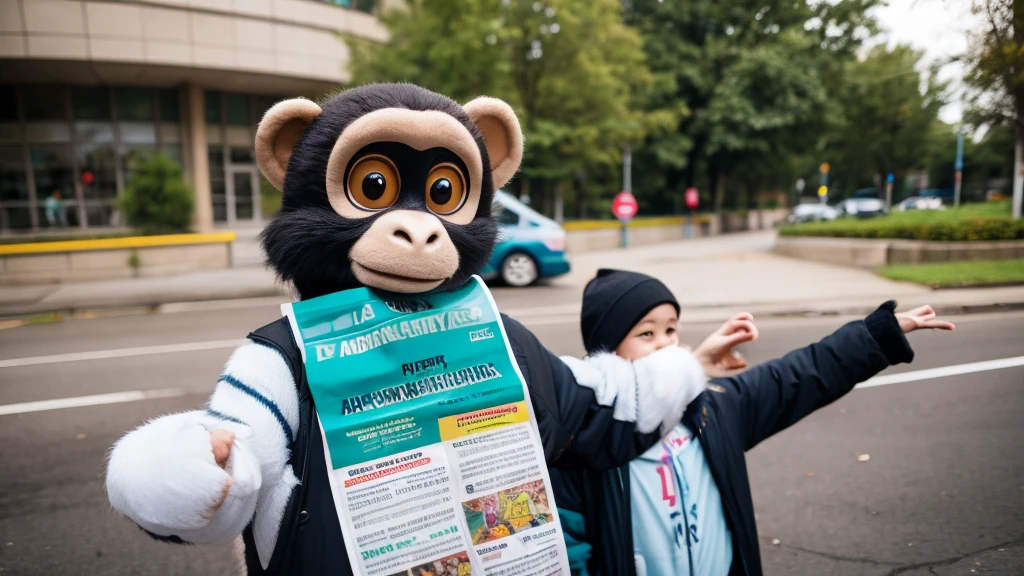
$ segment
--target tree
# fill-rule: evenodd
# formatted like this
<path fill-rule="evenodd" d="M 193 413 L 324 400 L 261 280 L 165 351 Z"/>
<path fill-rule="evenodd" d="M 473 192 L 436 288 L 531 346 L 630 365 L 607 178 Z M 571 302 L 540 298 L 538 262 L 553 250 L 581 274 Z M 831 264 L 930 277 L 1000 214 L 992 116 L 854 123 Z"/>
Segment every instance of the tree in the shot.
<path fill-rule="evenodd" d="M 147 159 L 136 159 L 132 168 L 132 176 L 120 201 L 120 206 L 129 225 L 146 234 L 153 234 L 187 232 L 190 228 L 194 199 L 191 191 L 183 179 L 180 164 L 162 154 L 157 154 Z"/>
<path fill-rule="evenodd" d="M 645 90 L 651 79 L 644 62 L 640 35 L 623 24 L 620 4 L 615 0 L 408 0 L 405 9 L 385 13 L 382 20 L 391 33 L 391 42 L 377 45 L 351 40 L 353 81 L 410 81 L 462 101 L 484 94 L 502 98 L 515 108 L 525 133 L 526 147 L 519 186 L 537 197 L 554 198 L 582 173 L 619 163 L 621 147 L 641 140 L 648 131 L 675 120 L 663 112 L 638 111 L 632 104 L 635 93 Z"/>
<path fill-rule="evenodd" d="M 877 0 L 853 0 L 839 3 L 798 1 L 790 3 L 745 0 L 662 2 L 655 0 L 633 0 L 627 3 L 627 22 L 641 30 L 654 80 L 647 107 L 688 111 L 673 131 L 648 139 L 635 158 L 639 173 L 652 174 L 663 191 L 654 201 L 664 207 L 672 205 L 689 185 L 713 189 L 716 208 L 728 202 L 729 180 L 743 181 L 748 204 L 763 186 L 788 185 L 796 180 L 796 169 L 812 157 L 826 128 L 830 103 L 827 97 L 834 72 L 876 28 L 868 12 Z"/>
<path fill-rule="evenodd" d="M 1021 218 L 1024 195 L 1024 179 L 1022 175 L 1024 150 L 1024 1 L 1012 0 L 977 0 L 974 5 L 974 11 L 982 16 L 983 23 L 980 30 L 972 37 L 967 57 L 967 82 L 973 88 L 970 118 L 975 125 L 998 125 L 1004 123 L 1013 124 L 1015 131 L 1015 157 L 1013 175 L 1013 218 Z"/>
<path fill-rule="evenodd" d="M 924 78 L 918 69 L 922 54 L 906 46 L 897 46 L 891 50 L 882 44 L 872 49 L 863 60 L 848 62 L 844 70 L 842 93 L 838 96 L 841 118 L 828 141 L 828 149 L 833 157 L 834 175 L 847 193 L 854 187 L 873 184 L 880 187 L 889 173 L 901 178 L 910 171 L 927 168 L 932 138 L 936 136 L 939 111 L 945 103 L 946 85 L 937 80 L 935 70 L 926 71 Z"/>

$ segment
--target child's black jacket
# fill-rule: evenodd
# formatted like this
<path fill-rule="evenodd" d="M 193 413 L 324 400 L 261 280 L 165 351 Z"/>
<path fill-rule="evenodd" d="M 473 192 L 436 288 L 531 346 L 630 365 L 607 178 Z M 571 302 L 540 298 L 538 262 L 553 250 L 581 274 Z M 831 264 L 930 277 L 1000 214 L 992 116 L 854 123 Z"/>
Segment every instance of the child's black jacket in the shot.
<path fill-rule="evenodd" d="M 725 515 L 733 539 L 733 558 L 730 575 L 762 575 L 754 511 L 744 454 L 757 444 L 852 390 L 854 386 L 893 364 L 912 361 L 913 353 L 894 316 L 895 302 L 889 301 L 863 320 L 850 322 L 819 342 L 753 368 L 735 377 L 712 379 L 713 385 L 690 404 L 682 420 L 698 437 L 721 496 Z M 588 570 L 591 576 L 631 576 L 635 574 L 630 504 L 628 466 L 601 472 L 551 469 L 554 495 L 559 508 L 581 512 L 585 518 L 586 540 L 592 547 Z"/>

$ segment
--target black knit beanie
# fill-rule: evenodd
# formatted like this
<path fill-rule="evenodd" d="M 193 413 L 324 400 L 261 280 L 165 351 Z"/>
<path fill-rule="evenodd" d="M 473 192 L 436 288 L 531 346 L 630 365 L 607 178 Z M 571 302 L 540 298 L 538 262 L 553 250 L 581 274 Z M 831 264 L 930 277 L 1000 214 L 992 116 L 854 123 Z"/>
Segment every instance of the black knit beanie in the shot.
<path fill-rule="evenodd" d="M 670 302 L 679 313 L 679 305 L 670 290 L 659 280 L 643 274 L 623 270 L 600 269 L 595 278 L 585 287 L 582 305 L 581 324 L 584 345 L 588 354 L 603 351 L 614 351 L 634 326 L 649 312 L 658 305 Z"/>

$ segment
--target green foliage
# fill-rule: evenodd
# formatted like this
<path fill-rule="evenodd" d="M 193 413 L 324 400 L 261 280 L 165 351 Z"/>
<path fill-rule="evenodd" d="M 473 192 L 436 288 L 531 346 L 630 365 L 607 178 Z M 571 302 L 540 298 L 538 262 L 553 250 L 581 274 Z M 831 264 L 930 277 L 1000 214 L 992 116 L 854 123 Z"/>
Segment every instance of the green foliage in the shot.
<path fill-rule="evenodd" d="M 651 187 L 663 189 L 653 203 L 666 210 L 693 184 L 709 197 L 712 189 L 716 206 L 741 204 L 738 192 L 744 195 L 743 206 L 753 206 L 756 195 L 764 189 L 791 186 L 798 176 L 801 165 L 816 165 L 820 158 L 808 160 L 817 148 L 829 114 L 829 79 L 837 64 L 853 57 L 853 50 L 876 28 L 868 12 L 877 0 L 860 0 L 835 3 L 780 3 L 727 0 L 720 2 L 661 2 L 657 0 L 630 1 L 626 21 L 641 30 L 655 82 L 646 106 L 690 111 L 673 132 L 650 137 L 635 157 L 635 173 L 649 175 L 649 180 L 639 184 L 637 193 L 642 204 Z"/>
<path fill-rule="evenodd" d="M 894 265 L 881 268 L 877 272 L 881 275 L 894 280 L 914 282 L 938 288 L 949 287 L 960 287 L 999 284 L 1015 284 L 1024 283 L 1024 258 L 992 261 L 967 261 L 911 265 Z"/>
<path fill-rule="evenodd" d="M 259 180 L 259 189 L 261 197 L 261 213 L 264 218 L 269 218 L 275 215 L 280 209 L 282 202 L 282 192 L 274 187 L 261 173 Z"/>
<path fill-rule="evenodd" d="M 966 116 L 972 124 L 978 125 L 1011 123 L 1017 125 L 1019 134 L 1024 128 L 1024 119 L 1019 112 L 1024 106 L 1024 18 L 1022 14 L 1024 7 L 1015 0 L 975 0 L 974 12 L 980 16 L 981 28 L 973 33 L 966 58 L 966 72 L 965 79 L 972 90 L 969 94 L 971 106 Z"/>
<path fill-rule="evenodd" d="M 187 232 L 190 228 L 194 199 L 191 191 L 183 179 L 180 164 L 162 154 L 156 154 L 148 159 L 136 161 L 131 168 L 132 177 L 128 183 L 120 205 L 129 225 L 145 234 L 153 234 Z"/>
<path fill-rule="evenodd" d="M 895 213 L 887 216 L 868 219 L 843 218 L 828 222 L 816 222 L 797 224 L 780 229 L 780 235 L 864 238 L 888 238 L 935 241 L 979 241 L 1024 239 L 1024 222 L 1011 220 L 1009 202 L 989 202 L 991 203 L 965 205 L 960 208 L 937 211 L 924 210 Z"/>
<path fill-rule="evenodd" d="M 350 38 L 352 82 L 410 81 L 465 102 L 482 94 L 501 98 L 515 107 L 526 135 L 526 151 L 519 179 L 509 191 L 529 193 L 534 207 L 551 215 L 551 199 L 557 190 L 565 200 L 567 212 L 580 217 L 606 212 L 609 198 L 620 189 L 622 147 L 633 149 L 634 190 L 643 215 L 683 212 L 683 191 L 690 186 L 699 187 L 702 207 L 754 207 L 766 192 L 790 191 L 799 177 L 811 192 L 818 187 L 817 167 L 825 160 L 833 165 L 829 197 L 834 199 L 887 173 L 932 172 L 944 182 L 951 178 L 952 128 L 937 121 L 946 88 L 921 66 L 920 55 L 906 47 L 877 47 L 858 62 L 857 49 L 878 30 L 871 11 L 881 0 L 767 2 L 742 0 L 696 1 L 629 0 L 405 0 L 405 5 L 380 16 L 392 39 L 386 45 Z"/>
<path fill-rule="evenodd" d="M 931 151 L 930 141 L 938 135 L 944 146 L 949 146 L 948 134 L 951 128 L 939 126 L 938 113 L 945 103 L 945 85 L 937 80 L 933 70 L 925 75 L 924 92 L 920 89 L 922 78 L 918 70 L 922 54 L 905 46 L 898 46 L 891 50 L 881 44 L 871 50 L 865 59 L 849 61 L 845 67 L 842 93 L 837 95 L 842 113 L 841 121 L 831 135 L 829 146 L 834 184 L 829 188 L 846 196 L 859 187 L 875 185 L 874 176 L 884 179 L 886 174 L 893 173 L 898 179 L 915 170 L 926 170 L 924 162 Z M 952 145 L 955 154 L 955 136 Z"/>
<path fill-rule="evenodd" d="M 557 182 L 574 178 L 579 171 L 619 163 L 621 146 L 640 142 L 648 131 L 674 125 L 677 116 L 661 111 L 648 114 L 631 106 L 633 95 L 651 83 L 639 34 L 623 24 L 618 0 L 408 0 L 404 9 L 392 10 L 381 17 L 393 40 L 384 45 L 351 40 L 353 83 L 380 81 L 410 81 L 464 102 L 483 94 L 502 98 L 516 109 L 527 141 L 522 177 Z"/>

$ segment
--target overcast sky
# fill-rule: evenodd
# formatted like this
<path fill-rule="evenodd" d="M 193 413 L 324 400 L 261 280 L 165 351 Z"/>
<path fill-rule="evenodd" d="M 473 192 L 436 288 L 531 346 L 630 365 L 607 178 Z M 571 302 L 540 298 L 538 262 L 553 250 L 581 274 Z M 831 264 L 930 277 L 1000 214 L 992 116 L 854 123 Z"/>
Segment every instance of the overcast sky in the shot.
<path fill-rule="evenodd" d="M 881 38 L 891 46 L 897 43 L 909 44 L 925 52 L 926 62 L 944 61 L 965 51 L 967 46 L 967 31 L 978 27 L 980 19 L 971 14 L 971 0 L 889 0 L 888 6 L 877 9 L 876 14 L 884 31 Z M 957 90 L 952 98 L 953 102 L 942 110 L 941 118 L 948 122 L 957 122 L 961 119 L 962 109 Z M 959 86 L 963 73 L 963 67 L 959 64 L 948 64 L 941 70 L 941 77 L 953 81 L 955 86 Z"/>

